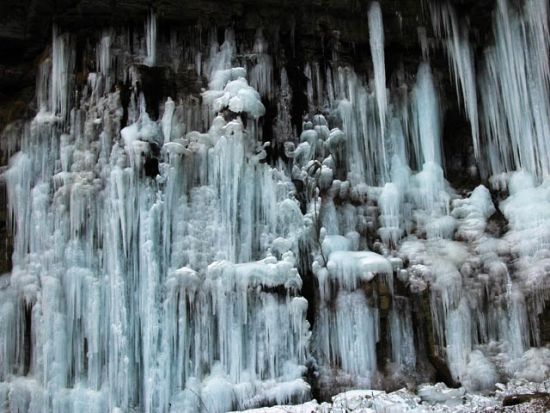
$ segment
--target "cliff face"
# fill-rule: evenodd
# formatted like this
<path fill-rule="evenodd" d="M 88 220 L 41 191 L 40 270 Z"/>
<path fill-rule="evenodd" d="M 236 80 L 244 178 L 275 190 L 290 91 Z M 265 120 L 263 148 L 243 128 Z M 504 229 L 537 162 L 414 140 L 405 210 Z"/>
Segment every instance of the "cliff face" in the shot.
<path fill-rule="evenodd" d="M 263 26 L 267 37 L 274 40 L 271 52 L 278 60 L 279 67 L 286 66 L 294 90 L 295 104 L 292 121 L 299 131 L 306 103 L 304 69 L 305 62 L 314 60 L 327 63 L 335 58 L 341 63 L 349 62 L 359 73 L 372 74 L 367 17 L 368 1 L 348 0 L 258 1 L 254 0 L 204 1 L 156 1 L 38 0 L 6 0 L 0 3 L 0 126 L 1 131 L 11 122 L 33 116 L 37 108 L 34 101 L 37 70 L 50 45 L 53 23 L 73 34 L 81 52 L 78 66 L 82 75 L 90 69 L 84 60 L 85 49 L 92 53 L 89 42 L 104 28 L 115 27 L 141 31 L 148 12 L 154 8 L 159 20 L 160 36 L 169 37 L 170 28 L 181 30 L 193 38 L 202 37 L 204 43 L 210 28 L 215 27 L 223 33 L 223 27 L 234 27 L 237 36 L 246 43 L 253 43 L 256 29 Z M 420 0 L 385 0 L 381 2 L 384 22 L 386 67 L 390 80 L 400 69 L 405 73 L 415 73 L 422 56 L 418 34 L 418 27 L 426 27 L 428 36 L 433 36 L 426 5 Z M 468 123 L 457 107 L 455 99 L 450 99 L 445 123 L 444 148 L 448 159 L 449 179 L 462 185 L 471 186 L 470 178 L 463 173 L 463 164 L 467 162 L 471 149 Z M 155 100 L 154 107 L 174 89 L 199 94 L 204 84 L 192 74 L 158 71 L 148 73 L 144 79 L 147 95 Z M 490 21 L 494 0 L 476 1 L 455 1 L 459 16 L 471 23 L 473 42 L 482 46 L 491 36 Z M 442 77 L 445 94 L 455 94 L 449 75 L 447 58 L 439 47 L 432 52 L 432 66 Z M 0 272 L 10 270 L 11 244 L 7 221 L 7 212 L 3 201 L 0 216 L 0 237 L 6 240 L 5 254 L 0 259 Z M 5 132 L 0 147 L 0 163 L 6 165 L 7 157 L 4 153 L 11 145 Z"/>
<path fill-rule="evenodd" d="M 256 29 L 260 26 L 281 39 L 281 48 L 291 47 L 297 64 L 313 57 L 317 59 L 329 59 L 335 49 L 340 59 L 352 61 L 359 71 L 371 70 L 367 21 L 368 1 L 348 0 L 257 1 L 253 0 L 207 1 L 138 1 L 103 1 L 89 0 L 75 1 L 31 0 L 27 1 L 5 0 L 0 6 L 0 129 L 4 128 L 7 123 L 24 115 L 26 106 L 32 100 L 38 62 L 50 43 L 52 23 L 56 23 L 82 39 L 104 27 L 136 27 L 139 31 L 150 8 L 155 10 L 164 33 L 171 27 L 194 27 L 206 34 L 209 27 L 235 27 L 238 36 L 252 40 Z M 419 62 L 420 50 L 417 28 L 424 25 L 430 34 L 429 18 L 421 0 L 386 0 L 381 2 L 383 12 L 387 71 L 392 74 L 402 63 L 413 74 Z M 480 45 L 492 34 L 489 23 L 494 0 L 470 1 L 455 1 L 458 12 L 470 21 Z M 448 73 L 446 59 L 440 54 L 432 64 L 443 73 Z M 291 35 L 294 44 L 289 44 Z"/>
<path fill-rule="evenodd" d="M 550 155 L 544 139 L 548 85 L 547 45 L 544 3 L 528 2 L 525 6 L 501 0 L 493 19 L 494 2 L 348 1 L 168 1 L 96 1 L 3 3 L 0 36 L 3 44 L 0 107 L 3 163 L 18 150 L 2 177 L 7 186 L 15 238 L 11 241 L 6 207 L 0 215 L 0 237 L 6 241 L 0 271 L 14 271 L 0 279 L 0 328 L 18 333 L 0 335 L 0 394 L 13 410 L 36 412 L 43 401 L 70 411 L 85 403 L 101 409 L 210 412 L 328 397 L 340 390 L 359 387 L 394 388 L 435 380 L 474 391 L 491 389 L 499 381 L 516 377 L 541 378 L 532 366 L 550 361 L 545 301 L 548 297 L 549 188 L 539 182 L 550 170 Z"/>

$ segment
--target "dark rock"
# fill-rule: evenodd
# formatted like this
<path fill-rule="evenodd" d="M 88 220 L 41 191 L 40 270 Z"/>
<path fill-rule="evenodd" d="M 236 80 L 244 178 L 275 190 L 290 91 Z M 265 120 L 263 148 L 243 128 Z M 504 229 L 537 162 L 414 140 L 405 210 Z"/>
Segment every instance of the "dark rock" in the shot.
<path fill-rule="evenodd" d="M 546 404 L 550 404 L 550 393 L 534 393 L 532 394 L 519 394 L 507 396 L 503 399 L 503 403 L 502 404 L 504 407 L 509 406 L 513 406 L 534 401 L 535 400 L 540 400 L 546 402 Z"/>
<path fill-rule="evenodd" d="M 540 338 L 542 345 L 550 344 L 550 301 L 546 301 L 544 308 L 542 312 L 539 316 L 540 330 Z"/>
<path fill-rule="evenodd" d="M 503 214 L 500 209 L 497 208 L 496 212 L 488 219 L 486 231 L 491 235 L 497 238 L 499 238 L 507 231 L 508 223 L 507 219 Z M 498 205 L 495 201 L 494 204 Z"/>
<path fill-rule="evenodd" d="M 7 198 L 5 182 L 0 179 L 0 274 L 10 271 L 12 267 L 11 258 L 13 250 L 13 239 L 8 217 L 9 212 L 7 206 Z"/>

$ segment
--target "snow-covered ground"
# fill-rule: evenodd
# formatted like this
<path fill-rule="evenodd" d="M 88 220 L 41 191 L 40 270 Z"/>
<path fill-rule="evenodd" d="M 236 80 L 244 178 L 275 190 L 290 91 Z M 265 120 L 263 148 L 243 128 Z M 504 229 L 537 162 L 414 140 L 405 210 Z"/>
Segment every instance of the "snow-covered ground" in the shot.
<path fill-rule="evenodd" d="M 467 393 L 463 388 L 456 389 L 448 388 L 444 383 L 422 385 L 417 388 L 415 392 L 405 389 L 398 390 L 390 393 L 376 390 L 354 390 L 339 394 L 333 397 L 331 403 L 319 403 L 314 400 L 303 404 L 291 406 L 278 406 L 247 410 L 246 413 L 347 413 L 351 412 L 362 413 L 390 413 L 413 412 L 417 413 L 432 412 L 458 413 L 475 412 L 523 412 L 527 413 L 550 412 L 550 379 L 540 384 L 523 380 L 513 380 L 507 384 L 496 384 L 496 392 L 484 394 Z M 529 399 L 529 395 L 536 395 L 530 400 L 509 406 L 503 406 L 504 401 L 515 395 L 528 396 L 524 399 Z"/>

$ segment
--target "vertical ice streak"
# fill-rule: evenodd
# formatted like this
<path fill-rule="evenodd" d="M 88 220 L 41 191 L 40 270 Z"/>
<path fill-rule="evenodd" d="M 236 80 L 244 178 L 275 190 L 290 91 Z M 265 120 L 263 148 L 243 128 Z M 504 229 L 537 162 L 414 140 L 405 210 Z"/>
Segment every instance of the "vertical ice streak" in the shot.
<path fill-rule="evenodd" d="M 417 28 L 418 41 L 419 41 L 422 53 L 422 56 L 425 61 L 429 60 L 430 47 L 429 42 L 427 35 L 427 31 L 425 27 L 423 26 Z"/>
<path fill-rule="evenodd" d="M 263 34 L 261 29 L 258 29 L 256 36 L 254 47 L 254 52 L 256 55 L 256 64 L 252 69 L 250 75 L 250 80 L 251 86 L 258 90 L 259 93 L 264 97 L 271 99 L 274 93 L 273 86 L 273 64 L 271 56 L 268 53 L 268 44 Z"/>
<path fill-rule="evenodd" d="M 72 73 L 73 55 L 74 51 L 71 46 L 70 39 L 68 34 L 60 34 L 57 27 L 54 25 L 52 36 L 51 70 L 52 72 L 50 80 L 50 101 L 49 108 L 53 114 L 59 115 L 62 119 L 67 115 L 69 108 L 70 73 Z"/>
<path fill-rule="evenodd" d="M 386 79 L 384 53 L 384 30 L 380 5 L 377 1 L 373 1 L 369 7 L 368 13 L 369 39 L 374 70 L 375 90 L 379 116 L 380 126 L 382 133 L 382 140 L 383 142 L 386 123 L 387 100 L 386 87 Z"/>
<path fill-rule="evenodd" d="M 156 64 L 157 56 L 157 17 L 154 11 L 151 10 L 147 16 L 147 20 L 145 26 L 145 30 L 146 52 L 145 64 L 149 66 L 153 66 Z"/>
<path fill-rule="evenodd" d="M 109 31 L 105 31 L 102 35 L 100 40 L 97 46 L 97 56 L 96 58 L 98 70 L 103 77 L 104 85 L 104 90 L 108 92 L 110 90 L 112 83 L 114 79 L 111 79 L 112 74 L 111 65 L 111 51 L 112 39 L 113 33 Z"/>
<path fill-rule="evenodd" d="M 440 109 L 438 96 L 436 91 L 430 66 L 426 63 L 422 63 L 418 69 L 416 83 L 414 88 L 413 115 L 413 119 L 417 136 L 416 147 L 416 157 L 422 164 L 427 163 L 434 163 L 441 166 L 441 138 Z"/>

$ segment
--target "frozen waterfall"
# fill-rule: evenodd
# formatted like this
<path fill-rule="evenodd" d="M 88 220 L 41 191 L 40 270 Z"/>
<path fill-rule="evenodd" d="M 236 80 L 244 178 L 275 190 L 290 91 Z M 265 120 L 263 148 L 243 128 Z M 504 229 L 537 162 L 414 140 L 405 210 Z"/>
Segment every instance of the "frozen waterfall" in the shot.
<path fill-rule="evenodd" d="M 425 27 L 415 72 L 390 75 L 384 49 L 384 2 L 370 4 L 367 15 L 371 63 L 367 75 L 335 54 L 304 62 L 297 75 L 290 56 L 275 53 L 278 40 L 261 28 L 252 31 L 254 41 L 244 41 L 238 27 L 208 30 L 187 38 L 150 11 L 139 29 L 109 27 L 90 35 L 86 52 L 79 51 L 73 34 L 59 26 L 53 28 L 51 45 L 37 72 L 35 114 L 16 129 L 17 146 L 1 176 L 6 186 L 13 241 L 12 272 L 0 276 L 0 410 L 12 412 L 201 412 L 216 413 L 328 397 L 341 390 L 408 387 L 440 377 L 469 391 L 484 391 L 514 377 L 542 382 L 550 373 L 550 354 L 541 336 L 541 317 L 550 299 L 550 38 L 548 5 L 544 1 L 526 0 L 520 9 L 499 0 L 493 14 L 494 42 L 486 45 L 482 61 L 476 62 L 467 24 L 447 1 L 427 4 L 434 37 L 429 43 Z M 458 98 L 470 125 L 475 172 L 482 182 L 466 191 L 448 183 L 444 147 L 445 101 Z M 444 48 L 457 95 L 445 96 L 441 77 L 428 60 L 437 47 Z M 196 89 L 182 88 L 181 77 Z M 304 98 L 303 111 L 296 110 L 299 99 Z M 169 76 L 166 87 L 155 82 Z M 83 52 L 91 62 L 83 68 Z M 303 79 L 301 95 L 295 79 Z"/>

